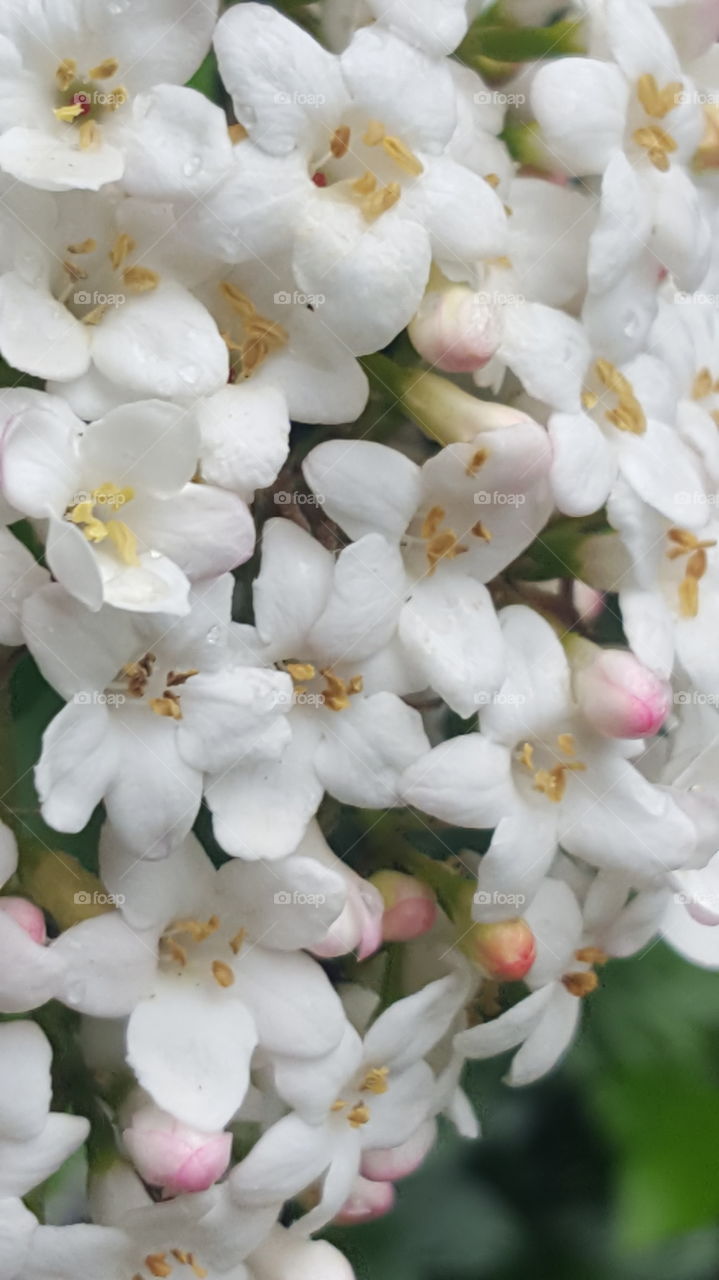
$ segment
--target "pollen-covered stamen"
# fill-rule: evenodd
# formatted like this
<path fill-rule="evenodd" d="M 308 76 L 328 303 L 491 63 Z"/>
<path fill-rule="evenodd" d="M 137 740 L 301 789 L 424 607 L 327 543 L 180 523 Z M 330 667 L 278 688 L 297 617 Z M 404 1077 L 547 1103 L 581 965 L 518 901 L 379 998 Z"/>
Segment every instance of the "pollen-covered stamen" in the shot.
<path fill-rule="evenodd" d="M 109 258 L 113 270 L 118 271 L 123 267 L 129 255 L 133 253 L 137 247 L 136 243 L 128 233 L 123 232 L 118 235 L 110 251 Z"/>
<path fill-rule="evenodd" d="M 475 476 L 480 469 L 485 464 L 489 457 L 489 450 L 483 447 L 474 451 L 466 467 L 465 472 L 466 476 Z"/>
<path fill-rule="evenodd" d="M 378 1095 L 386 1093 L 389 1087 L 388 1081 L 389 1069 L 386 1065 L 379 1068 L 373 1067 L 368 1070 L 360 1085 L 360 1090 L 369 1092 L 373 1094 Z"/>
<path fill-rule="evenodd" d="M 369 147 L 381 146 L 383 151 L 391 161 L 405 173 L 411 176 L 419 176 L 425 171 L 422 162 L 400 137 L 387 134 L 385 126 L 378 120 L 370 120 L 362 139 L 363 143 Z"/>
<path fill-rule="evenodd" d="M 348 126 L 344 125 L 337 128 L 334 133 L 330 142 L 330 152 L 333 157 L 337 159 L 343 158 L 348 153 L 351 136 L 351 132 Z"/>
<path fill-rule="evenodd" d="M 358 1128 L 367 1124 L 370 1119 L 370 1110 L 364 1102 L 358 1101 L 351 1109 L 348 1113 L 346 1119 L 352 1128 Z"/>
<path fill-rule="evenodd" d="M 615 366 L 605 359 L 598 359 L 594 366 L 595 373 L 605 388 L 615 394 L 619 402 L 617 408 L 605 411 L 605 418 L 618 429 L 634 434 L 643 434 L 646 429 L 646 419 L 642 408 L 629 381 Z"/>
<path fill-rule="evenodd" d="M 182 712 L 179 697 L 167 689 L 163 695 L 164 696 L 151 699 L 149 705 L 152 711 L 160 717 L 169 718 L 176 720 L 182 720 Z"/>
<path fill-rule="evenodd" d="M 385 186 L 373 191 L 361 199 L 360 205 L 363 215 L 367 221 L 373 221 L 393 207 L 401 197 L 401 188 L 399 183 L 391 182 Z"/>
<path fill-rule="evenodd" d="M 667 172 L 670 167 L 669 156 L 678 150 L 678 145 L 674 138 L 659 125 L 648 125 L 641 127 L 634 132 L 633 138 L 637 145 L 646 151 L 649 160 L 656 169 L 661 172 Z"/>
<path fill-rule="evenodd" d="M 234 984 L 235 980 L 235 976 L 233 971 L 229 965 L 222 961 L 214 960 L 211 966 L 213 977 L 218 985 L 223 988 L 228 988 Z"/>
<path fill-rule="evenodd" d="M 465 552 L 469 549 L 461 544 L 453 529 L 442 529 L 442 525 L 446 517 L 446 511 L 440 506 L 434 506 L 429 511 L 423 521 L 420 531 L 420 537 L 427 542 L 426 551 L 430 575 L 434 572 L 437 565 L 442 559 L 452 559 Z"/>
<path fill-rule="evenodd" d="M 597 965 L 602 966 L 608 962 L 609 958 L 608 954 L 602 949 L 598 947 L 590 945 L 579 949 L 575 953 L 576 959 L 582 963 L 586 963 L 593 966 Z"/>
<path fill-rule="evenodd" d="M 221 294 L 232 310 L 241 320 L 243 332 L 240 340 L 225 331 L 222 336 L 231 354 L 239 358 L 231 363 L 233 381 L 238 375 L 243 379 L 249 378 L 273 352 L 282 348 L 289 341 L 289 335 L 281 325 L 266 318 L 257 311 L 251 299 L 230 281 L 222 281 L 219 286 Z"/>
<path fill-rule="evenodd" d="M 295 684 L 312 680 L 316 675 L 316 668 L 312 663 L 288 662 L 284 664 L 285 671 L 289 674 Z"/>
<path fill-rule="evenodd" d="M 583 998 L 595 991 L 599 985 L 599 980 L 595 972 L 591 970 L 584 972 L 574 972 L 563 975 L 561 981 L 567 991 L 571 994 L 579 998 Z"/>
<path fill-rule="evenodd" d="M 481 521 L 477 521 L 472 527 L 470 531 L 471 535 L 478 538 L 487 543 L 492 542 L 492 535 L 485 524 Z"/>
<path fill-rule="evenodd" d="M 548 769 L 535 769 L 534 748 L 529 742 L 525 742 L 517 758 L 519 763 L 532 774 L 533 789 L 543 794 L 553 803 L 559 803 L 565 795 L 568 775 L 574 772 L 585 772 L 587 767 L 582 761 L 572 758 L 575 754 L 575 741 L 572 733 L 564 733 L 557 736 L 557 746 L 561 754 L 571 758 L 559 762 Z"/>
<path fill-rule="evenodd" d="M 685 619 L 697 617 L 699 609 L 699 583 L 706 573 L 708 567 L 707 550 L 714 548 L 717 544 L 716 540 L 701 540 L 689 531 L 673 527 L 667 534 L 672 545 L 666 554 L 669 560 L 687 557 L 684 576 L 678 587 L 680 617 Z"/>
<path fill-rule="evenodd" d="M 54 77 L 57 92 L 56 105 L 52 109 L 56 119 L 69 127 L 79 123 L 79 140 L 81 148 L 87 149 L 99 140 L 101 135 L 97 121 L 107 111 L 114 112 L 128 100 L 128 92 L 124 86 L 119 85 L 112 89 L 104 89 L 102 82 L 114 76 L 119 69 L 119 61 L 113 57 L 109 57 L 82 74 L 75 59 L 66 57 L 57 66 Z"/>
<path fill-rule="evenodd" d="M 637 83 L 637 97 L 646 114 L 655 119 L 662 119 L 678 105 L 683 89 L 682 81 L 674 81 L 661 88 L 652 74 L 648 73 L 641 76 Z"/>
<path fill-rule="evenodd" d="M 146 267 L 140 266 L 133 266 L 124 270 L 122 274 L 123 283 L 133 294 L 141 294 L 152 291 L 158 287 L 161 278 L 158 273 Z"/>
<path fill-rule="evenodd" d="M 123 667 L 118 678 L 127 682 L 127 690 L 132 697 L 142 697 L 152 674 L 156 661 L 156 657 L 153 653 L 149 652 L 135 662 L 127 664 Z"/>
<path fill-rule="evenodd" d="M 320 696 L 324 705 L 330 710 L 339 711 L 346 709 L 350 704 L 350 698 L 363 690 L 363 678 L 359 675 L 355 675 L 350 680 L 345 680 L 339 677 L 329 669 L 323 669 L 320 673 L 326 682 L 326 686 L 321 692 Z"/>
<path fill-rule="evenodd" d="M 145 1259 L 145 1265 L 152 1276 L 157 1277 L 166 1278 L 172 1275 L 173 1268 L 167 1260 L 167 1254 L 164 1252 L 148 1255 Z"/>
<path fill-rule="evenodd" d="M 120 65 L 118 60 L 114 57 L 110 57 L 105 59 L 99 64 L 88 72 L 89 79 L 100 80 L 111 78 L 117 74 Z"/>

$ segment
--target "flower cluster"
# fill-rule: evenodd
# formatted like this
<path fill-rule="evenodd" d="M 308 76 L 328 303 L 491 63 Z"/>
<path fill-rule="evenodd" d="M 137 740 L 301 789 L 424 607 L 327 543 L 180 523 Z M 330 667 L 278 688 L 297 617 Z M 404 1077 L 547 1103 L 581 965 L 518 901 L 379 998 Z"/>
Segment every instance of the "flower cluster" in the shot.
<path fill-rule="evenodd" d="M 569 1046 L 604 965 L 663 938 L 694 963 L 719 969 L 719 403 L 719 13 L 710 0 L 577 0 L 556 23 L 555 3 L 371 0 L 291 6 L 212 0 L 30 0 L 0 13 L 3 86 L 0 119 L 0 641 L 7 647 L 0 878 L 0 1266 L 3 1280 L 152 1280 L 352 1280 L 350 1264 L 315 1232 L 389 1212 L 396 1186 L 430 1151 L 442 1116 L 470 1137 L 479 1129 L 461 1080 L 465 1061 L 515 1050 L 507 1081 L 521 1086 L 549 1071 Z M 536 62 L 511 58 L 512 41 L 531 20 Z M 71 1217 L 51 1175 L 61 1168 L 83 1206 Z M 26 773 L 9 761 L 41 718 Z"/>

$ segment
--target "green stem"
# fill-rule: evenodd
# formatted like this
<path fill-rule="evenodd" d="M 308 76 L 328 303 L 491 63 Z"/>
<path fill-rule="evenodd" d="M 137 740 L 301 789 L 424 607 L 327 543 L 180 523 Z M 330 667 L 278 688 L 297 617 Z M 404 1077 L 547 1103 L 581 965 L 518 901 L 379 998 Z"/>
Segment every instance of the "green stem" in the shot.
<path fill-rule="evenodd" d="M 475 66 L 480 58 L 489 58 L 498 62 L 513 63 L 581 54 L 585 52 L 582 21 L 565 19 L 544 27 L 529 27 L 502 25 L 490 26 L 480 20 L 472 24 L 465 38 L 457 49 L 455 56 L 468 65 Z"/>

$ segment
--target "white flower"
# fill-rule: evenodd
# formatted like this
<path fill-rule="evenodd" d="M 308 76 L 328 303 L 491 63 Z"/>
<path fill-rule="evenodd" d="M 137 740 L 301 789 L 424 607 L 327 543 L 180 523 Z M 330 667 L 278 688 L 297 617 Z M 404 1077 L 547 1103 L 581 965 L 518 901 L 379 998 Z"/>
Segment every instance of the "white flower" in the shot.
<path fill-rule="evenodd" d="M 78 1009 L 99 1017 L 130 1015 L 127 1031 L 127 1058 L 141 1085 L 157 1105 L 187 1125 L 209 1132 L 221 1129 L 240 1107 L 247 1092 L 254 1049 L 289 1079 L 320 1071 L 323 1056 L 334 1051 L 344 1032 L 345 1022 L 340 1003 L 320 965 L 300 950 L 321 941 L 345 902 L 345 887 L 339 875 L 297 855 L 273 865 L 230 861 L 217 872 L 195 838 L 190 836 L 169 862 L 140 860 L 107 827 L 102 834 L 101 869 L 109 892 L 123 903 L 119 912 L 77 924 L 60 938 L 68 963 L 64 1000 Z M 123 954 L 116 939 L 124 934 Z"/>
<path fill-rule="evenodd" d="M 395 1002 L 374 1022 L 363 1041 L 349 1025 L 339 1049 L 291 1084 L 276 1074 L 276 1088 L 297 1108 L 267 1130 L 247 1157 L 230 1173 L 229 1186 L 239 1200 L 263 1205 L 292 1196 L 324 1174 L 320 1203 L 291 1229 L 308 1234 L 320 1229 L 337 1214 L 348 1197 L 366 1153 L 397 1147 L 407 1141 L 433 1114 L 435 1078 L 423 1057 L 447 1030 L 466 994 L 465 979 L 456 973 L 431 983 L 415 994 Z"/>
<path fill-rule="evenodd" d="M 54 196 L 32 193 L 8 181 L 1 208 L 5 271 L 0 278 L 0 350 L 11 366 L 57 383 L 56 389 L 70 397 L 88 396 L 96 384 L 112 383 L 118 400 L 154 396 L 169 398 L 210 394 L 228 381 L 227 351 L 212 317 L 190 291 L 210 270 L 206 256 L 197 250 L 188 256 L 169 206 L 119 198 L 116 193 L 89 197 L 85 192 Z"/>
<path fill-rule="evenodd" d="M 406 802 L 456 825 L 496 829 L 491 844 L 480 865 L 474 915 L 477 920 L 495 920 L 507 915 L 506 894 L 520 894 L 528 904 L 551 863 L 559 846 L 592 866 L 622 871 L 645 883 L 663 871 L 684 865 L 696 842 L 694 826 L 667 794 L 643 778 L 626 757 L 623 743 L 601 737 L 581 720 L 571 694 L 568 662 L 550 624 L 525 606 L 509 606 L 500 615 L 507 648 L 508 676 L 496 696 L 480 714 L 482 732 L 464 735 L 440 744 L 408 770 L 401 789 Z"/>
<path fill-rule="evenodd" d="M 132 131 L 133 99 L 160 82 L 184 85 L 202 60 L 209 45 L 218 7 L 214 0 L 186 5 L 183 0 L 159 0 L 150 9 L 140 0 L 88 0 L 72 0 L 60 10 L 35 5 L 6 7 L 0 19 L 0 50 L 3 65 L 4 105 L 0 143 L 0 167 L 24 183 L 49 190 L 94 189 L 121 179 L 125 168 L 124 139 Z M 191 116 L 195 94 L 184 108 Z"/>
<path fill-rule="evenodd" d="M 215 45 L 222 74 L 239 119 L 256 145 L 237 147 L 237 175 L 216 191 L 209 205 L 221 223 L 232 228 L 247 222 L 248 204 L 277 249 L 289 244 L 296 286 L 306 294 L 325 294 L 322 320 L 356 355 L 379 349 L 392 339 L 415 313 L 427 281 L 432 256 L 451 272 L 481 257 L 504 253 L 506 219 L 500 199 L 485 181 L 446 154 L 457 123 L 456 89 L 448 65 L 379 24 L 359 30 L 339 59 L 321 48 L 310 36 L 271 8 L 250 3 L 228 11 L 217 26 Z M 235 248 L 237 260 L 249 256 L 244 233 Z M 401 25 L 424 23 L 424 15 L 413 12 Z"/>
<path fill-rule="evenodd" d="M 84 1117 L 51 1112 L 51 1049 L 46 1037 L 37 1025 L 29 1021 L 13 1021 L 0 1026 L 0 1268 L 4 1280 L 25 1280 L 27 1257 L 37 1225 L 35 1217 L 25 1208 L 20 1199 L 55 1172 L 86 1138 L 89 1128 L 88 1122 Z"/>
<path fill-rule="evenodd" d="M 532 84 L 532 106 L 551 154 L 574 175 L 602 175 L 599 221 L 590 245 L 588 319 L 603 325 L 611 315 L 615 326 L 613 359 L 628 359 L 640 349 L 655 311 L 660 266 L 667 268 L 682 289 L 698 286 L 708 263 L 710 238 L 688 167 L 703 134 L 703 117 L 690 81 L 684 76 L 676 52 L 663 28 L 643 0 L 604 0 L 605 35 L 613 62 L 589 58 L 564 58 L 540 67 Z"/>
<path fill-rule="evenodd" d="M 11 1014 L 26 1012 L 39 1007 L 57 996 L 62 982 L 64 967 L 62 959 L 54 947 L 45 945 L 44 920 L 38 908 L 23 898 L 3 897 L 0 902 L 0 1012 Z M 18 864 L 18 850 L 16 840 L 9 827 L 0 823 L 0 887 L 5 886 L 15 874 Z"/>
<path fill-rule="evenodd" d="M 242 628 L 247 663 L 272 665 L 291 676 L 295 692 L 284 699 L 292 741 L 275 763 L 248 760 L 209 780 L 206 793 L 218 841 L 227 852 L 246 858 L 283 858 L 297 847 L 326 790 L 344 803 L 381 809 L 398 804 L 398 779 L 409 763 L 423 754 L 428 746 L 419 714 L 393 693 L 392 642 L 403 601 L 405 578 L 399 551 L 378 533 L 370 533 L 335 556 L 291 521 L 273 518 L 264 525 L 262 567 L 254 586 L 255 628 Z"/>
<path fill-rule="evenodd" d="M 288 738 L 285 718 L 291 680 L 285 675 L 238 663 L 232 648 L 237 630 L 229 623 L 233 578 L 227 575 L 195 590 L 189 614 L 181 620 L 165 615 L 144 616 L 105 608 L 91 615 L 56 583 L 42 589 L 24 604 L 23 626 L 27 643 L 46 678 L 69 703 L 47 728 L 35 777 L 45 818 L 57 830 L 80 831 L 98 803 L 103 799 L 110 819 L 127 842 L 141 854 L 160 857 L 181 842 L 196 817 L 206 774 L 227 770 L 239 760 L 277 758 Z"/>
<path fill-rule="evenodd" d="M 551 511 L 548 477 L 550 454 L 545 431 L 518 411 L 513 424 L 479 432 L 469 443 L 447 445 L 420 468 L 397 450 L 368 441 L 329 441 L 316 447 L 304 462 L 304 472 L 312 490 L 322 498 L 323 510 L 353 538 L 363 539 L 375 531 L 401 548 L 407 579 L 398 620 L 399 651 L 395 659 L 399 693 L 430 685 L 462 716 L 472 716 L 500 684 L 504 673 L 504 646 L 489 592 L 484 584 L 501 572 L 539 534 Z"/>
<path fill-rule="evenodd" d="M 104 603 L 137 611 L 187 612 L 190 579 L 206 579 L 249 559 L 254 545 L 254 527 L 246 505 L 236 495 L 192 482 L 200 447 L 198 426 L 187 411 L 160 401 L 139 402 L 113 411 L 87 427 L 59 400 L 43 393 L 28 392 L 25 405 L 12 415 L 2 439 L 3 489 L 8 500 L 23 514 L 48 521 L 46 558 L 55 578 L 91 610 L 98 611 Z"/>

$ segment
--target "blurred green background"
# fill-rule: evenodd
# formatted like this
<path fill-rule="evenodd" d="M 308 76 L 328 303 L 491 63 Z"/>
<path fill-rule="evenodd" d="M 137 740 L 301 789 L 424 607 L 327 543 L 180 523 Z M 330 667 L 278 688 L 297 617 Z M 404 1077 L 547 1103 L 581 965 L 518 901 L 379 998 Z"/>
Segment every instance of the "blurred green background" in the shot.
<path fill-rule="evenodd" d="M 511 1089 L 501 1082 L 509 1058 L 469 1065 L 466 1083 L 482 1121 L 483 1137 L 478 1143 L 461 1139 L 445 1124 L 439 1145 L 420 1171 L 398 1185 L 397 1207 L 391 1216 L 368 1225 L 329 1230 L 327 1237 L 347 1254 L 361 1280 L 612 1280 L 717 1280 L 719 1265 L 719 976 L 690 966 L 659 943 L 642 956 L 612 963 L 602 970 L 602 988 L 585 1000 L 582 1034 L 562 1065 L 543 1081 L 526 1089 Z"/>

